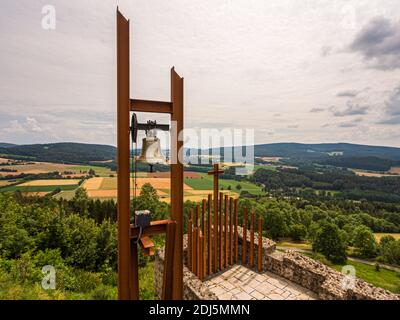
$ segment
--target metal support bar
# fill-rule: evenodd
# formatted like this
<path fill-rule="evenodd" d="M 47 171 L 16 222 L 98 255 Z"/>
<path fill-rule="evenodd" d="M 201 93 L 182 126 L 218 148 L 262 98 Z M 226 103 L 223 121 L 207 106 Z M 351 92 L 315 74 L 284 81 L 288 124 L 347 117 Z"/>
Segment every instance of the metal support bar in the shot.
<path fill-rule="evenodd" d="M 172 114 L 172 102 L 156 101 L 148 100 L 134 99 L 130 99 L 130 111 L 139 112 L 160 113 L 167 113 Z"/>

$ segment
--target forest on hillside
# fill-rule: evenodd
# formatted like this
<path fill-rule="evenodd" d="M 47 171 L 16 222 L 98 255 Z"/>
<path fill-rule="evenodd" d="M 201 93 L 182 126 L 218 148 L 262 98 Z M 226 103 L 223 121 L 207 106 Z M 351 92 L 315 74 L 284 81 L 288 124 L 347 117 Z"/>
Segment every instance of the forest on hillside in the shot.
<path fill-rule="evenodd" d="M 116 207 L 114 201 L 101 201 L 88 198 L 85 190 L 80 188 L 72 200 L 57 200 L 51 197 L 25 197 L 17 192 L 13 194 L 0 194 L 0 299 L 113 299 L 117 298 L 116 281 L 116 261 L 117 253 L 116 230 Z M 335 263 L 344 263 L 347 258 L 347 250 L 351 245 L 357 256 L 395 265 L 400 265 L 400 241 L 388 236 L 377 242 L 374 237 L 372 231 L 380 231 L 395 232 L 399 230 L 400 222 L 391 217 L 387 208 L 379 208 L 379 215 L 372 214 L 378 207 L 370 211 L 361 203 L 348 202 L 338 199 L 328 204 L 316 199 L 278 198 L 261 197 L 255 198 L 240 198 L 239 203 L 239 211 L 244 207 L 253 208 L 256 215 L 264 219 L 264 235 L 277 240 L 281 238 L 290 238 L 295 241 L 306 240 L 311 242 L 314 252 Z M 162 219 L 168 216 L 169 205 L 159 201 L 157 193 L 151 185 L 146 185 L 132 204 L 132 209 L 150 209 L 153 219 Z M 154 299 L 153 266 L 152 258 L 140 256 L 141 298 Z M 41 286 L 43 275 L 41 271 L 44 265 L 50 265 L 55 267 L 57 277 L 56 290 L 44 290 Z M 184 208 L 184 219 L 187 223 L 189 208 L 194 208 L 197 203 L 186 201 Z M 153 239 L 158 247 L 163 244 L 164 238 L 160 236 Z M 243 223 L 240 214 L 238 223 Z"/>

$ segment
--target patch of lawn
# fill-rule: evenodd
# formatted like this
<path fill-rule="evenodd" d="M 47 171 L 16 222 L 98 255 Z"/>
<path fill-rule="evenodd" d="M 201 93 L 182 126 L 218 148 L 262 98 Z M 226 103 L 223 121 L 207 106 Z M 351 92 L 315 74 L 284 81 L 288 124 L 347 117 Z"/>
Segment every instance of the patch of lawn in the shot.
<path fill-rule="evenodd" d="M 395 271 L 389 270 L 382 267 L 381 266 L 380 271 L 376 270 L 375 266 L 373 266 L 358 262 L 348 260 L 346 264 L 338 264 L 326 263 L 326 261 L 320 261 L 341 272 L 342 268 L 346 265 L 350 265 L 354 267 L 356 271 L 356 277 L 360 278 L 367 282 L 372 284 L 377 287 L 385 289 L 394 293 L 400 293 L 400 273 Z M 307 256 L 319 259 L 311 253 L 301 253 Z"/>
<path fill-rule="evenodd" d="M 139 281 L 140 285 L 139 290 L 139 296 L 141 300 L 153 300 L 157 297 L 155 297 L 154 274 L 154 262 L 148 262 L 145 267 L 143 267 L 139 268 Z"/>
<path fill-rule="evenodd" d="M 252 194 L 261 195 L 266 194 L 262 190 L 262 188 L 250 182 L 246 181 L 239 181 L 228 179 L 220 179 L 219 182 L 220 189 L 228 190 L 230 186 L 230 190 L 239 193 L 242 191 L 247 191 Z M 199 173 L 200 177 L 196 179 L 192 178 L 185 178 L 184 182 L 192 188 L 196 190 L 213 190 L 213 176 L 203 173 Z M 241 185 L 241 190 L 237 189 L 237 185 Z"/>
<path fill-rule="evenodd" d="M 67 190 L 74 190 L 79 186 L 77 185 L 64 185 L 44 186 L 28 186 L 12 185 L 14 186 L 5 187 L 0 189 L 1 192 L 12 192 L 16 191 L 27 192 L 50 192 L 56 189 Z"/>

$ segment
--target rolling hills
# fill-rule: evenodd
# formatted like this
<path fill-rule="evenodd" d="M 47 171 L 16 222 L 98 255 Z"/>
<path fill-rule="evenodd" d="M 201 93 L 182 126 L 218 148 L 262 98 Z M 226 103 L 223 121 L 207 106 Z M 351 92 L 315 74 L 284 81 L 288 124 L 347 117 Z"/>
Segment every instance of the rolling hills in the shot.
<path fill-rule="evenodd" d="M 254 145 L 254 157 L 282 157 L 287 164 L 310 164 L 315 163 L 319 164 L 353 168 L 367 170 L 386 171 L 395 166 L 400 166 L 400 148 L 342 143 L 305 144 L 299 143 L 275 143 L 271 144 Z M 42 161 L 64 163 L 82 163 L 86 164 L 95 161 L 100 161 L 115 160 L 116 156 L 116 147 L 108 145 L 75 143 L 67 142 L 63 143 L 42 144 L 20 145 L 16 145 L 5 143 L 0 143 L 0 155 L 6 156 L 17 159 L 28 159 L 36 161 Z M 205 153 L 211 154 L 218 151 L 223 156 L 225 151 L 228 150 L 244 154 L 244 147 L 227 147 L 229 148 L 208 149 Z M 186 149 L 186 152 L 192 151 L 195 149 Z"/>

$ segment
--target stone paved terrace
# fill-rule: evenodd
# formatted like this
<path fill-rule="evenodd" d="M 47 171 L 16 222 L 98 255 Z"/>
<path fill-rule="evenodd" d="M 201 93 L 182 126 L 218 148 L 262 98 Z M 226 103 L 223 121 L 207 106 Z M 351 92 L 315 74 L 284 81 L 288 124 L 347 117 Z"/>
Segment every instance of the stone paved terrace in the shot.
<path fill-rule="evenodd" d="M 242 265 L 235 265 L 230 269 L 215 275 L 211 278 L 205 281 L 210 290 L 221 300 L 314 300 L 319 298 L 316 294 L 308 290 L 274 274 L 269 272 L 258 273 Z"/>

